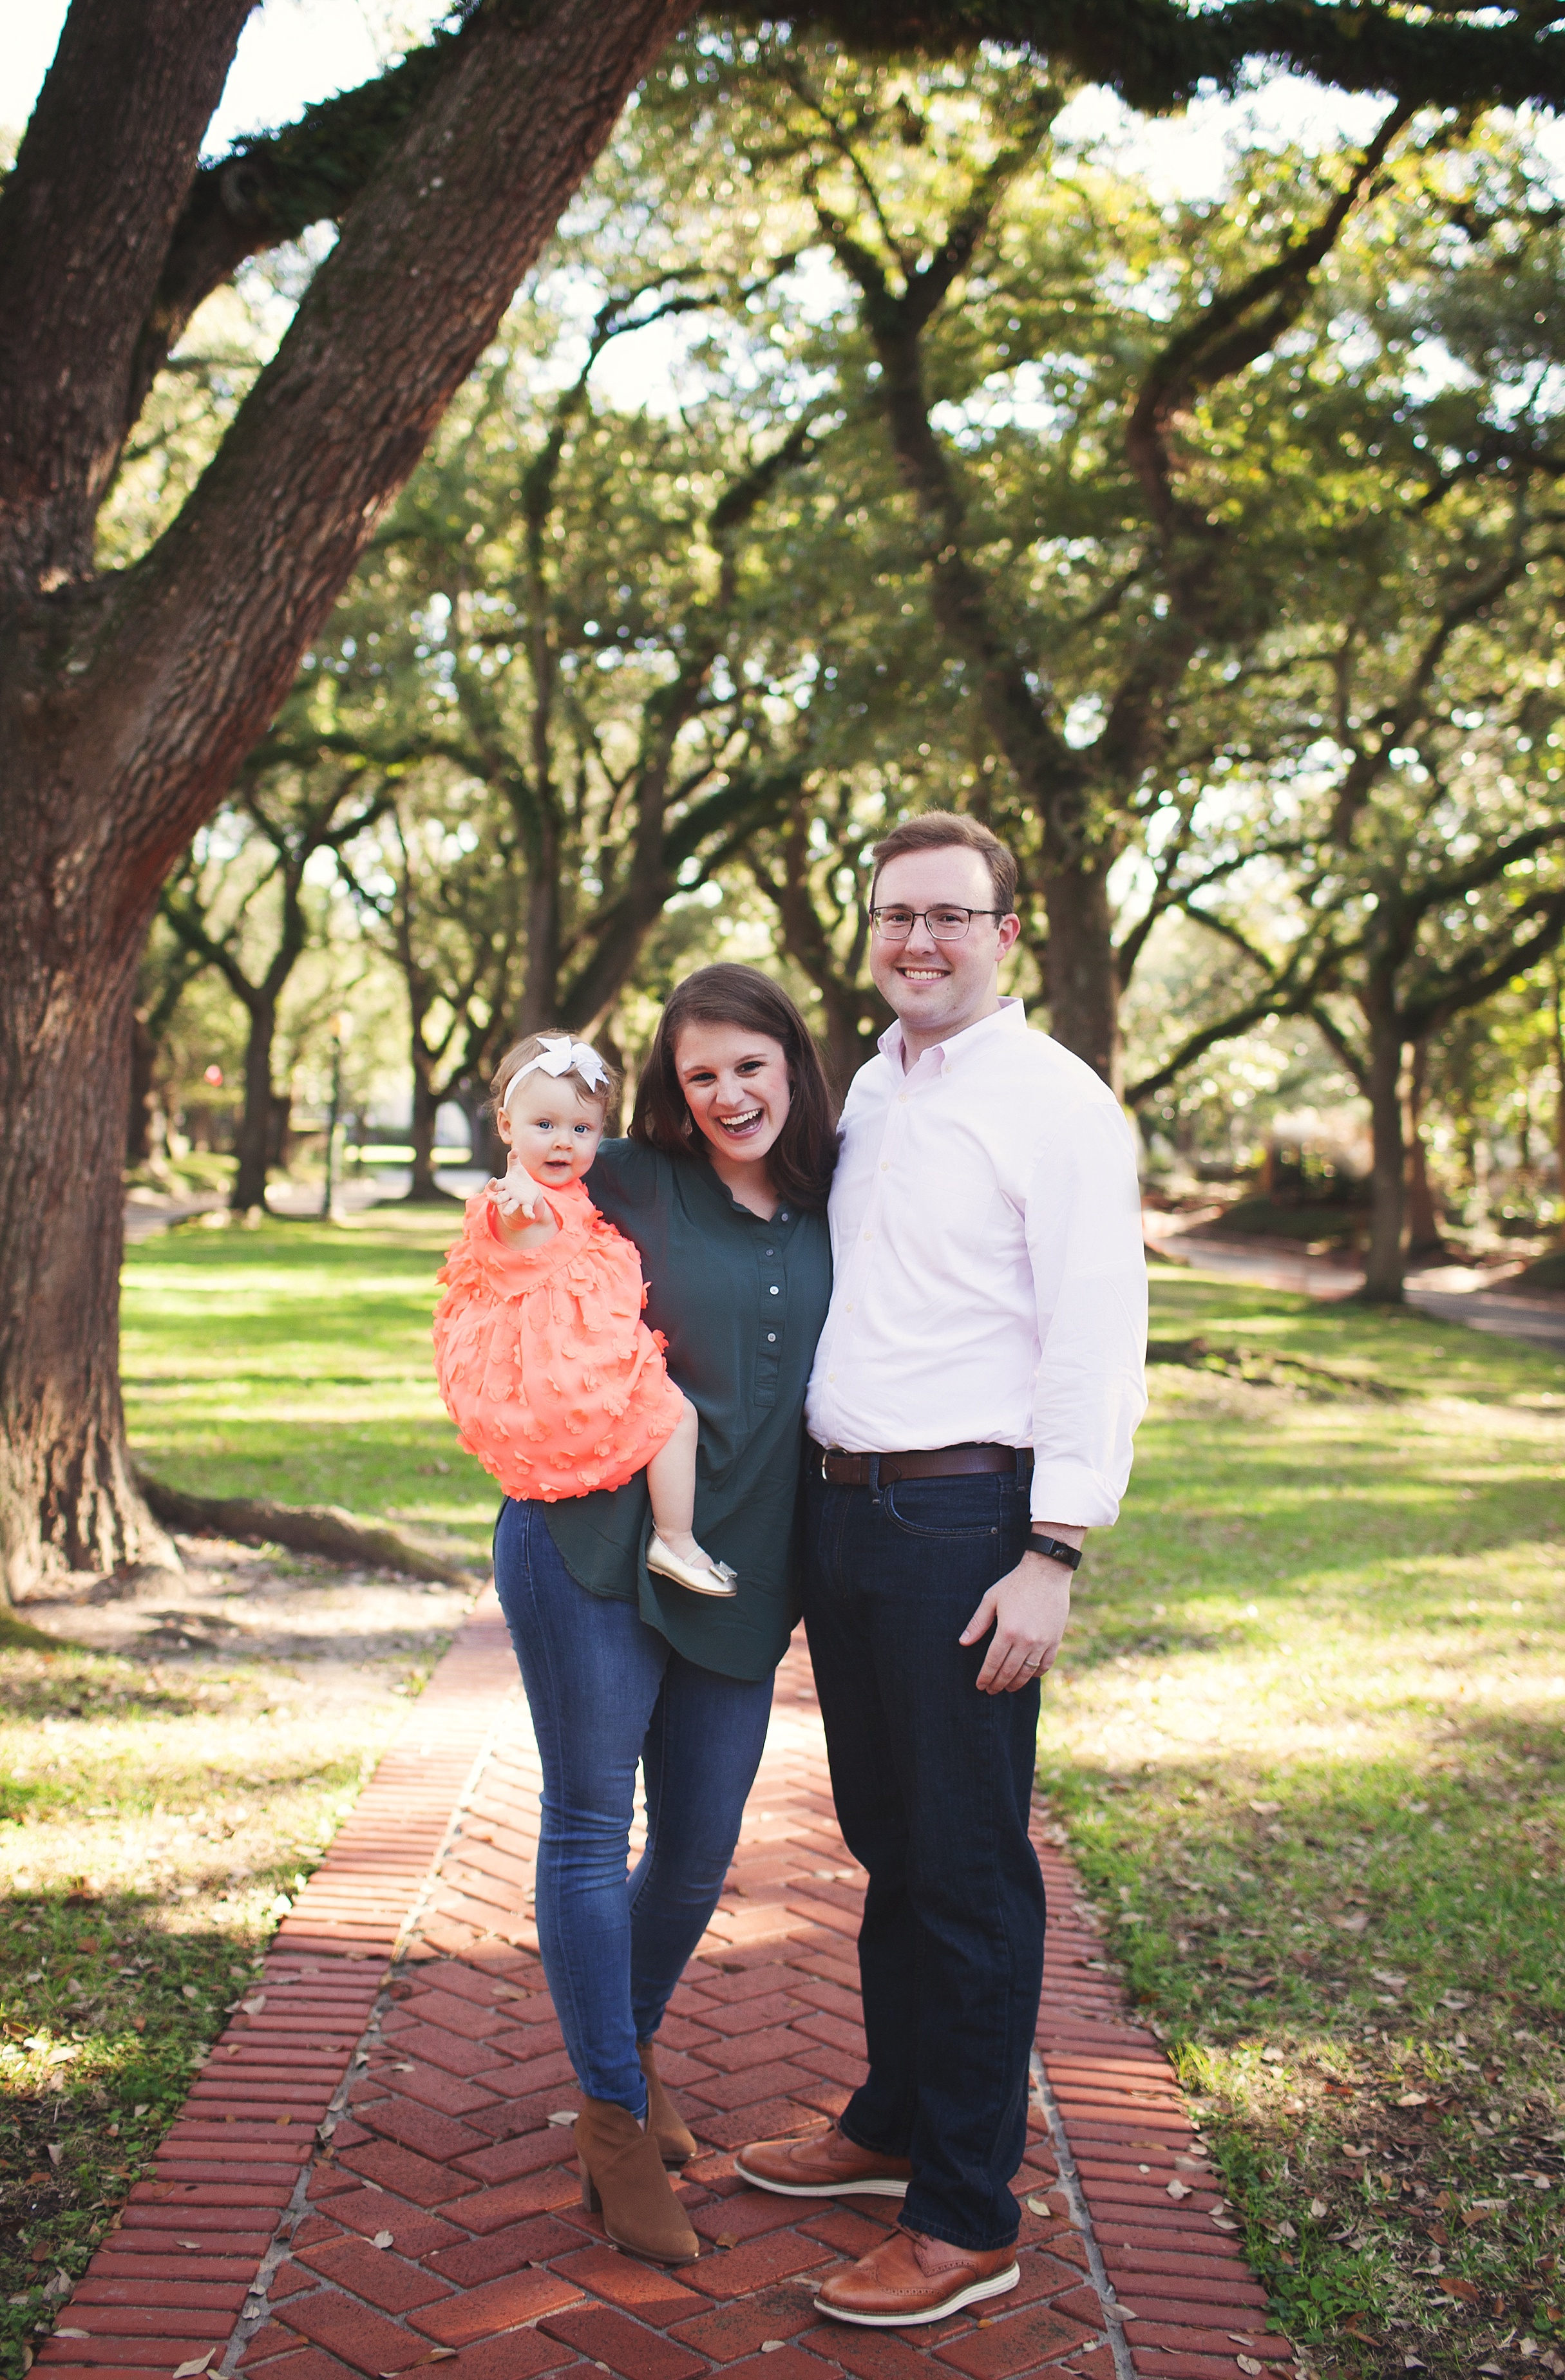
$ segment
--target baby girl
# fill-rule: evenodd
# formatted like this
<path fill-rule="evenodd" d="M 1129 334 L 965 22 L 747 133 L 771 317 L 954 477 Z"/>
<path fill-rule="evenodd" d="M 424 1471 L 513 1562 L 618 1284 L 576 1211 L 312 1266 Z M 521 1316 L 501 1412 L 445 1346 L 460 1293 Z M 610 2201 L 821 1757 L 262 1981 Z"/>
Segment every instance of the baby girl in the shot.
<path fill-rule="evenodd" d="M 581 1184 L 595 1157 L 617 1079 L 596 1050 L 566 1035 L 534 1035 L 506 1052 L 492 1083 L 497 1129 L 512 1152 L 506 1174 L 475 1195 L 440 1278 L 446 1287 L 433 1323 L 439 1385 L 463 1442 L 513 1499 L 552 1501 L 618 1487 L 646 1470 L 653 1521 L 646 1567 L 698 1594 L 733 1596 L 736 1573 L 704 1552 L 693 1534 L 698 1424 L 696 1409 L 667 1376 L 661 1338 L 640 1319 L 646 1298 L 637 1252 L 596 1209 Z"/>

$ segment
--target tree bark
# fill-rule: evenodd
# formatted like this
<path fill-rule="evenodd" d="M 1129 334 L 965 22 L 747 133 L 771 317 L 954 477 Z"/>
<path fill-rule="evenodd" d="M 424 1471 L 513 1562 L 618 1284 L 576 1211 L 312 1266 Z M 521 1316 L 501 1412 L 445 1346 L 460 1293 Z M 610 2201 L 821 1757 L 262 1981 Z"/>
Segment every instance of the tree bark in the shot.
<path fill-rule="evenodd" d="M 152 1111 L 154 1075 L 158 1052 L 153 1037 L 142 1016 L 132 1016 L 130 1073 L 126 1157 L 130 1167 L 146 1163 L 152 1154 Z"/>
<path fill-rule="evenodd" d="M 1362 1297 L 1373 1303 L 1401 1304 L 1404 1298 L 1406 1146 L 1404 1141 L 1401 1073 L 1404 1043 L 1401 1023 L 1389 990 L 1376 986 L 1365 1007 L 1369 1043 L 1367 1083 L 1373 1140 L 1371 1237 Z"/>
<path fill-rule="evenodd" d="M 1122 1044 L 1120 1027 L 1120 989 L 1111 912 L 1105 868 L 1087 864 L 1044 867 L 1042 884 L 1049 930 L 1044 960 L 1051 1035 L 1093 1067 L 1119 1096 L 1123 1088 Z"/>
<path fill-rule="evenodd" d="M 1430 1180 L 1423 1125 L 1427 1064 L 1427 1039 L 1422 1039 L 1415 1045 L 1409 1072 L 1407 1131 L 1408 1160 L 1407 1206 L 1409 1255 L 1428 1257 L 1444 1251 L 1440 1222 Z"/>
<path fill-rule="evenodd" d="M 410 1137 L 413 1153 L 411 1181 L 407 1196 L 411 1202 L 431 1203 L 443 1196 L 435 1178 L 434 1159 L 439 1099 L 426 1068 L 415 1066 Z"/>
<path fill-rule="evenodd" d="M 9 1031 L 3 1052 L 6 1131 L 0 1144 L 0 1279 L 6 1284 L 0 1333 L 6 1406 L 0 1435 L 0 1556 L 13 1599 L 37 1588 L 46 1569 L 102 1572 L 139 1562 L 179 1568 L 177 1553 L 140 1501 L 131 1478 L 118 1380 L 118 1280 L 123 1237 L 121 1173 L 129 1073 L 131 999 L 140 934 L 138 927 L 113 953 L 96 950 L 75 976 L 75 1002 L 28 1003 L 31 1045 L 18 1050 Z"/>
<path fill-rule="evenodd" d="M 241 1214 L 264 1207 L 268 1169 L 273 1138 L 276 1099 L 273 1085 L 273 1059 L 276 1025 L 275 1002 L 259 993 L 248 1002 L 249 1026 L 245 1062 L 244 1097 L 236 1140 L 237 1164 L 229 1201 L 231 1211 Z"/>
<path fill-rule="evenodd" d="M 458 1585 L 472 1585 L 474 1572 L 414 1545 L 391 1529 L 359 1523 L 339 1507 L 286 1506 L 266 1499 L 231 1498 L 209 1499 L 186 1493 L 140 1474 L 137 1480 L 150 1508 L 170 1526 L 193 1533 L 211 1531 L 245 1541 L 282 1545 L 345 1563 L 363 1563 L 417 1577 Z"/>
<path fill-rule="evenodd" d="M 162 880 L 281 702 L 305 649 L 649 64 L 693 11 L 693 0 L 619 0 L 609 41 L 597 0 L 479 9 L 451 45 L 449 62 L 344 222 L 341 236 L 181 515 L 148 556 L 120 574 L 91 577 L 94 516 L 118 451 L 137 345 L 249 0 L 152 0 L 128 14 L 113 0 L 79 0 L 0 207 L 0 306 L 8 332 L 0 379 L 0 834 L 13 861 L 0 879 L 0 1543 L 10 1593 L 27 1592 L 47 1568 L 173 1558 L 130 1477 L 115 1372 L 124 1139 L 135 958 Z"/>

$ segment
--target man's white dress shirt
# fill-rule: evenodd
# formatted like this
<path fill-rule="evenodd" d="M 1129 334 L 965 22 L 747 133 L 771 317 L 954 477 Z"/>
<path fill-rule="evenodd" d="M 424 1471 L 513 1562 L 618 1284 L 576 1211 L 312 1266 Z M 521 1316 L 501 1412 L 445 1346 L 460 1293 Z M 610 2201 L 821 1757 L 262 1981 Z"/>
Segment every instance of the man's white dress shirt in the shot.
<path fill-rule="evenodd" d="M 927 1051 L 904 1072 L 902 1026 L 893 1023 L 852 1085 L 843 1117 L 843 1148 L 829 1203 L 835 1283 L 807 1397 L 807 1427 L 818 1443 L 857 1452 L 891 1452 L 976 1442 L 1034 1448 L 1033 1519 L 1085 1526 L 1112 1524 L 1130 1473 L 1133 1435 L 1145 1407 L 1146 1286 L 1133 1134 L 1112 1093 L 1086 1063 L 1026 1024 L 1021 1002 L 1008 1000 L 998 1012 Z"/>

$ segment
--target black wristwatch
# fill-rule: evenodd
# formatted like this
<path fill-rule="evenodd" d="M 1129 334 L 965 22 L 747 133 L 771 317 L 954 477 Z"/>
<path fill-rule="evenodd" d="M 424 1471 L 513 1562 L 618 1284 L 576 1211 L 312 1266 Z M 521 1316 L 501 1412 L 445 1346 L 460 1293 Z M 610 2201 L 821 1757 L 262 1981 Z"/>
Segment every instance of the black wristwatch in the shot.
<path fill-rule="evenodd" d="M 1026 1549 L 1061 1562 L 1073 1572 L 1078 1570 L 1082 1558 L 1082 1550 L 1061 1539 L 1033 1531 L 1027 1538 Z"/>

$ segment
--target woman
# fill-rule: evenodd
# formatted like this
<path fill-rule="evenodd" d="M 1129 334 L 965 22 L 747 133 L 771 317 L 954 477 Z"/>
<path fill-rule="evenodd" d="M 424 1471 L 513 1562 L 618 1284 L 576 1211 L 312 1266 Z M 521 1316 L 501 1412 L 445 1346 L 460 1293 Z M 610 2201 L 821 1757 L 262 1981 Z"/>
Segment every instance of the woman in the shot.
<path fill-rule="evenodd" d="M 695 1531 L 704 1549 L 738 1573 L 733 1597 L 700 1597 L 646 1568 L 650 1517 L 644 1473 L 619 1488 L 553 1502 L 505 1501 L 495 1532 L 495 1579 L 531 1706 L 545 1779 L 535 1905 L 545 1971 L 585 2102 L 575 2128 L 585 2196 L 618 2244 L 673 2264 L 699 2252 L 665 2172 L 696 2150 L 658 2080 L 651 2046 L 668 2001 L 719 1898 L 764 1742 L 774 1671 L 797 1616 L 790 1571 L 804 1394 L 831 1288 L 825 1200 L 836 1150 L 833 1109 L 815 1045 L 794 1003 L 756 968 L 724 964 L 697 970 L 670 997 L 638 1087 L 629 1139 L 603 1143 L 585 1184 L 593 1203 L 637 1247 L 648 1289 L 647 1321 L 666 1336 L 668 1373 L 699 1414 Z M 648 1846 L 626 1882 L 637 1763 L 644 1764 Z"/>

